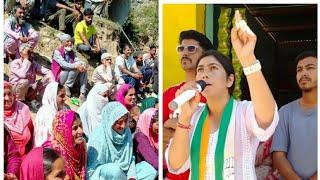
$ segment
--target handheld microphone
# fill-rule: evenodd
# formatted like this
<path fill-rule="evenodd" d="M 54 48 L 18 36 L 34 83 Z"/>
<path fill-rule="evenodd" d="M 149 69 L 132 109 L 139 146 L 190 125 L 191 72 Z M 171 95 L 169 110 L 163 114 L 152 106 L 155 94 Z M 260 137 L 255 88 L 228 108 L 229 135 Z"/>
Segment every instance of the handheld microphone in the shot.
<path fill-rule="evenodd" d="M 206 85 L 206 82 L 204 80 L 201 80 L 197 81 L 197 89 L 198 90 L 191 90 L 187 90 L 182 93 L 177 97 L 168 104 L 170 110 L 174 111 L 182 105 L 188 101 L 195 96 L 197 91 L 201 92 L 205 89 Z"/>

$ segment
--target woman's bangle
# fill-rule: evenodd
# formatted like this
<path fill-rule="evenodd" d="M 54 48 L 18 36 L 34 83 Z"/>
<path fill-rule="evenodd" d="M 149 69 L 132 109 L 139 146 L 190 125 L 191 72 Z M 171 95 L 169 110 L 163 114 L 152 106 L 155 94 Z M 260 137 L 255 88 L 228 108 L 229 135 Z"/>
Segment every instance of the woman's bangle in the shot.
<path fill-rule="evenodd" d="M 177 122 L 177 127 L 184 129 L 190 130 L 192 126 L 190 124 L 188 125 L 184 125 L 179 122 Z"/>

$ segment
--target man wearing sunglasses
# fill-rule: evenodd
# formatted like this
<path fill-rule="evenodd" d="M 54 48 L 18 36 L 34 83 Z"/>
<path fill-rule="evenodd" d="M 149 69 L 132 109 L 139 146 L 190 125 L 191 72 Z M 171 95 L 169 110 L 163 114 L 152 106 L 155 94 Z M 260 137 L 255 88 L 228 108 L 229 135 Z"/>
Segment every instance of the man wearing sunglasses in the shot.
<path fill-rule="evenodd" d="M 203 34 L 197 31 L 193 30 L 187 30 L 180 33 L 179 41 L 179 45 L 177 47 L 177 51 L 179 55 L 181 67 L 185 72 L 185 77 L 186 77 L 185 81 L 177 85 L 171 87 L 164 92 L 163 97 L 163 122 L 164 122 L 173 116 L 172 111 L 168 108 L 168 104 L 175 98 L 175 94 L 178 89 L 186 82 L 195 80 L 196 68 L 196 64 L 198 60 L 202 53 L 208 50 L 213 49 L 213 46 L 209 39 Z M 202 102 L 206 100 L 203 97 Z"/>
<path fill-rule="evenodd" d="M 175 129 L 176 124 L 176 120 L 174 119 L 174 115 L 172 111 L 168 108 L 168 104 L 175 98 L 175 94 L 178 89 L 188 81 L 194 81 L 196 76 L 196 65 L 199 58 L 205 51 L 213 49 L 213 46 L 209 39 L 203 34 L 197 31 L 193 30 L 187 30 L 180 33 L 179 41 L 179 45 L 177 47 L 177 51 L 179 55 L 180 64 L 185 73 L 185 81 L 177 85 L 171 87 L 164 92 L 163 97 L 163 116 L 164 130 L 163 134 L 164 134 L 163 140 L 164 148 L 166 147 L 169 140 L 173 136 Z M 189 175 L 189 170 L 181 174 L 176 175 L 169 173 L 165 174 L 168 179 L 188 179 Z M 204 97 L 201 97 L 201 103 L 206 101 Z"/>

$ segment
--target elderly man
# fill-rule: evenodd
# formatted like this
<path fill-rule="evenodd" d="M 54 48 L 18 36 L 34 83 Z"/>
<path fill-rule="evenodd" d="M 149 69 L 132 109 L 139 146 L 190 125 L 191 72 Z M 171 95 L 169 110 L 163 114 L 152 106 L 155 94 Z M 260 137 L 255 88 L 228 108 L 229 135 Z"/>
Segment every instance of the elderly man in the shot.
<path fill-rule="evenodd" d="M 107 53 L 103 53 L 101 56 L 101 60 L 102 64 L 100 65 L 93 71 L 92 80 L 96 86 L 96 84 L 104 84 L 106 83 L 113 84 L 114 84 L 115 79 L 114 76 L 114 72 L 112 66 L 112 59 L 111 54 Z"/>
<path fill-rule="evenodd" d="M 35 62 L 33 56 L 32 47 L 28 44 L 22 44 L 19 49 L 21 56 L 20 58 L 16 59 L 10 63 L 10 69 L 11 73 L 9 77 L 10 82 L 13 86 L 15 91 L 17 100 L 24 101 L 30 101 L 35 99 L 37 95 L 41 95 L 44 90 L 46 85 L 55 80 L 54 79 L 52 72 L 48 69 Z M 41 80 L 36 81 L 36 75 L 43 76 Z"/>
<path fill-rule="evenodd" d="M 59 37 L 62 43 L 62 44 L 59 48 L 55 50 L 53 54 L 53 58 L 51 68 L 55 78 L 55 80 L 59 82 L 60 84 L 65 86 L 66 91 L 66 95 L 71 98 L 71 93 L 69 88 L 72 88 L 76 80 L 78 75 L 80 76 L 80 94 L 79 99 L 84 102 L 85 97 L 87 82 L 87 75 L 85 63 L 79 60 L 75 55 L 75 53 L 73 49 L 73 45 L 72 38 L 69 34 L 63 34 Z"/>
<path fill-rule="evenodd" d="M 11 60 L 15 59 L 20 57 L 19 52 L 19 50 L 18 50 L 22 43 L 26 43 L 29 44 L 32 49 L 36 46 L 37 43 L 39 38 L 39 34 L 35 31 L 31 25 L 25 22 L 25 9 L 21 6 L 15 6 L 14 10 L 13 11 L 13 15 L 10 15 L 8 19 L 5 21 L 4 30 L 4 46 L 7 57 Z"/>

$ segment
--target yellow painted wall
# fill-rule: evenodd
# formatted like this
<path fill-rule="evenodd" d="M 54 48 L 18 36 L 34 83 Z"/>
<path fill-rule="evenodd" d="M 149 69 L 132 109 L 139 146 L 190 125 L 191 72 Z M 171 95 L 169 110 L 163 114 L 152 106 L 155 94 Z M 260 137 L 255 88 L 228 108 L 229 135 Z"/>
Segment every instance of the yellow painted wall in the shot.
<path fill-rule="evenodd" d="M 180 32 L 184 30 L 194 29 L 200 32 L 204 33 L 205 27 L 205 4 L 198 5 L 192 4 L 164 4 L 163 7 L 163 61 L 163 86 L 164 90 L 173 85 L 181 82 L 185 79 L 184 72 L 180 65 L 180 61 L 176 48 L 178 44 L 179 36 Z"/>

